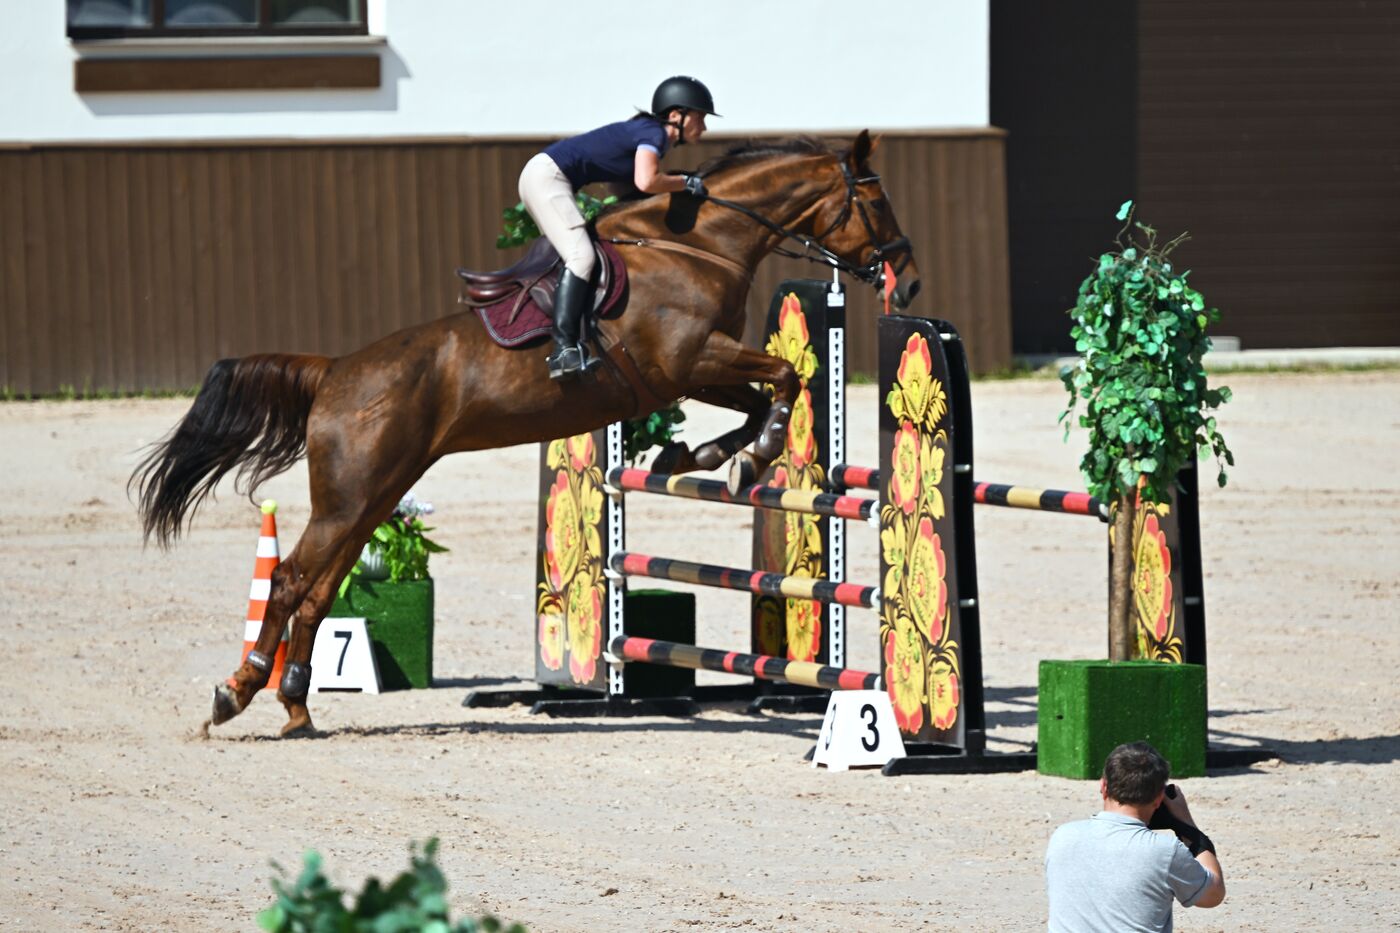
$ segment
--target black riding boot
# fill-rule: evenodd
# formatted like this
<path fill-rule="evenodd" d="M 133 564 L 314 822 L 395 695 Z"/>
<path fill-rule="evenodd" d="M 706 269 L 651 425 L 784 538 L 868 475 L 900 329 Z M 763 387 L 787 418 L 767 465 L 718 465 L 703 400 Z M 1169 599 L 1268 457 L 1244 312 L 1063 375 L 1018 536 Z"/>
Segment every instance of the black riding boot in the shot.
<path fill-rule="evenodd" d="M 553 327 L 554 352 L 547 358 L 550 378 L 556 380 L 568 378 L 595 368 L 601 361 L 590 357 L 580 338 L 580 326 L 583 314 L 591 297 L 591 290 L 588 282 L 564 268 L 561 272 L 554 298 Z"/>

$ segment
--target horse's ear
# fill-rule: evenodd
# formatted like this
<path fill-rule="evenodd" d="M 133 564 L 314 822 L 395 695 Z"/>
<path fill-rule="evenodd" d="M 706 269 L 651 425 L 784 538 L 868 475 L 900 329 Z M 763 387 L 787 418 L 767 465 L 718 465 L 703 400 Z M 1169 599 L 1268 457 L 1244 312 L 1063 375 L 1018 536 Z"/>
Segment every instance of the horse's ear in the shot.
<path fill-rule="evenodd" d="M 879 142 L 878 138 L 872 141 L 868 129 L 860 132 L 856 138 L 852 147 L 850 156 L 851 168 L 858 173 L 863 174 L 868 165 L 869 158 Z"/>

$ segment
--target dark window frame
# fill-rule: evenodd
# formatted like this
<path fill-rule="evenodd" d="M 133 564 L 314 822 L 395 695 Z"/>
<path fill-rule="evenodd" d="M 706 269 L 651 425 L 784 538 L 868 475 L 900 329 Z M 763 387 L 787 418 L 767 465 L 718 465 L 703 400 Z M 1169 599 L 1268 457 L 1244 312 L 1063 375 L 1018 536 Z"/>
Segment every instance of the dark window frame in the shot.
<path fill-rule="evenodd" d="M 257 0 L 257 24 L 236 27 L 218 26 L 200 27 L 182 26 L 172 27 L 165 25 L 166 0 L 151 0 L 151 26 L 67 26 L 67 36 L 74 41 L 124 38 L 167 39 L 246 37 L 251 38 L 347 36 L 368 36 L 367 0 L 361 0 L 360 22 L 356 23 L 294 24 L 273 24 L 272 19 L 272 0 Z"/>

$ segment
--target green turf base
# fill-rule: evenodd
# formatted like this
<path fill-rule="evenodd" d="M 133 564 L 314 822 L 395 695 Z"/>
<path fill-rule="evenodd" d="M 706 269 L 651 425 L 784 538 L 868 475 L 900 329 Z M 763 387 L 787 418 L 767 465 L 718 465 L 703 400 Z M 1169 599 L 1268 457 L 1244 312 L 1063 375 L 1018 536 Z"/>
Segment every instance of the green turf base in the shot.
<path fill-rule="evenodd" d="M 696 594 L 657 589 L 628 590 L 624 606 L 624 633 L 630 636 L 694 644 L 696 633 Z M 639 698 L 691 696 L 695 687 L 695 671 L 687 668 L 660 666 L 642 663 L 632 663 L 623 667 L 624 696 Z"/>
<path fill-rule="evenodd" d="M 383 691 L 431 687 L 433 674 L 434 592 L 432 579 L 407 582 L 369 581 L 357 577 L 349 586 L 344 597 L 337 598 L 329 613 L 330 617 L 366 617 Z"/>
<path fill-rule="evenodd" d="M 1199 776 L 1205 773 L 1206 727 L 1206 672 L 1204 666 L 1143 661 L 1111 662 L 1104 660 L 1042 661 L 1039 666 L 1038 734 L 1038 770 L 1043 774 L 1083 779 L 1100 777 L 1106 757 L 1119 743 L 1149 741 L 1170 763 L 1173 777 Z"/>

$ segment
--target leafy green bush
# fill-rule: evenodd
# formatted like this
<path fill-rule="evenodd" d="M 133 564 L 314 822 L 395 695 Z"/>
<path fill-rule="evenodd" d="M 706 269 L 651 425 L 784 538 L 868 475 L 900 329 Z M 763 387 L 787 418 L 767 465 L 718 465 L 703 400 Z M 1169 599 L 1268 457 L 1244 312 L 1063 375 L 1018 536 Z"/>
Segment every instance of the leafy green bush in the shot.
<path fill-rule="evenodd" d="M 635 464 L 643 452 L 653 447 L 662 447 L 671 442 L 679 430 L 678 425 L 685 421 L 685 415 L 677 401 L 664 408 L 653 412 L 646 417 L 629 421 L 629 430 L 624 439 L 624 455 L 629 463 Z"/>
<path fill-rule="evenodd" d="M 678 402 L 673 403 L 643 418 L 628 421 L 629 430 L 625 439 L 625 458 L 634 465 L 642 453 L 653 447 L 663 447 L 673 439 L 685 417 Z M 540 237 L 541 233 L 522 202 L 503 211 L 504 232 L 497 237 L 497 247 L 501 249 L 524 245 Z M 599 199 L 581 191 L 576 193 L 576 201 L 585 220 L 590 222 L 607 206 L 619 200 L 614 196 Z"/>
<path fill-rule="evenodd" d="M 525 245 L 541 236 L 541 232 L 522 202 L 503 210 L 504 229 L 502 234 L 498 235 L 496 243 L 498 249 L 503 249 Z M 604 208 L 618 201 L 616 195 L 600 199 L 581 191 L 576 193 L 576 202 L 585 220 L 591 222 Z"/>
<path fill-rule="evenodd" d="M 434 529 L 423 524 L 422 516 L 433 512 L 431 503 L 421 502 L 411 492 L 402 498 L 389 519 L 377 526 L 366 547 L 370 555 L 383 561 L 392 583 L 429 579 L 428 557 L 434 553 L 445 553 L 448 549 L 429 539 L 426 534 Z M 344 596 L 352 579 L 365 572 L 365 561 L 363 555 L 342 582 L 338 594 Z"/>
<path fill-rule="evenodd" d="M 517 924 L 506 927 L 497 918 L 488 915 L 477 919 L 463 918 L 453 923 L 449 917 L 446 897 L 447 883 L 435 860 L 439 840 L 429 839 L 419 855 L 416 844 L 410 846 L 411 868 L 384 887 L 377 878 L 370 878 L 353 901 L 353 907 L 346 907 L 346 893 L 332 884 L 322 872 L 322 858 L 315 850 L 306 853 L 301 874 L 289 885 L 284 870 L 274 863 L 279 875 L 270 881 L 277 900 L 256 916 L 260 928 L 271 933 L 479 933 L 525 933 L 525 928 Z"/>
<path fill-rule="evenodd" d="M 1230 401 L 1229 388 L 1209 389 L 1201 358 L 1211 345 L 1205 330 L 1221 317 L 1187 281 L 1189 271 L 1174 270 L 1168 254 L 1187 237 L 1185 233 L 1160 247 L 1155 229 L 1134 221 L 1131 200 L 1121 207 L 1117 218 L 1126 222 L 1116 238 L 1120 250 L 1103 253 L 1095 270 L 1081 283 L 1077 305 L 1068 312 L 1075 322 L 1072 332 L 1081 361 L 1060 375 L 1071 397 L 1061 420 L 1073 413 L 1080 397 L 1087 403 L 1077 423 L 1089 431 L 1089 447 L 1080 464 L 1092 494 L 1106 501 L 1119 495 L 1135 493 L 1143 477 L 1142 497 L 1149 502 L 1166 502 L 1177 473 L 1200 448 L 1233 466 L 1233 457 L 1218 431 L 1216 419 L 1203 413 Z M 1224 486 L 1228 476 L 1221 465 L 1217 481 Z M 1141 231 L 1146 242 L 1136 241 L 1130 229 Z"/>

